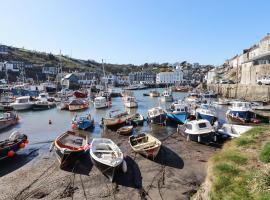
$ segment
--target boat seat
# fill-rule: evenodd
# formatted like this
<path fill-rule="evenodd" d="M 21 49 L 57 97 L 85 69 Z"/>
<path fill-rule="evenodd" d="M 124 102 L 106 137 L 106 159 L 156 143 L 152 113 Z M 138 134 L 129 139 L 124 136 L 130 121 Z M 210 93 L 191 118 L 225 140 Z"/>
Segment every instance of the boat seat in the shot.
<path fill-rule="evenodd" d="M 156 141 L 152 141 L 148 142 L 135 145 L 134 147 L 139 148 L 147 148 L 151 146 L 154 146 L 156 143 Z"/>

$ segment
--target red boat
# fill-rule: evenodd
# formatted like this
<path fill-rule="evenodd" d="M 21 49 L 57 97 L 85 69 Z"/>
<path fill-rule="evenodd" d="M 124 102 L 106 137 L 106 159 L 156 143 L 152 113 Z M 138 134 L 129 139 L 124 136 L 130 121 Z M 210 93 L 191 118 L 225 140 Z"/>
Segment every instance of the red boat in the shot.
<path fill-rule="evenodd" d="M 74 92 L 73 95 L 77 98 L 87 98 L 88 94 L 88 93 L 89 92 L 85 91 L 78 90 Z"/>

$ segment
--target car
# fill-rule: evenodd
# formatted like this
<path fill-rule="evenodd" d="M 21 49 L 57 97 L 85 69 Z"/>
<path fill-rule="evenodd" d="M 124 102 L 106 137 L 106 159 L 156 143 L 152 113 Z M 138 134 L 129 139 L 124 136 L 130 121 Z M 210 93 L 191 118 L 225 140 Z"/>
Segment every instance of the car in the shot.
<path fill-rule="evenodd" d="M 270 77 L 262 77 L 264 78 L 257 79 L 257 84 L 262 85 L 270 85 Z"/>

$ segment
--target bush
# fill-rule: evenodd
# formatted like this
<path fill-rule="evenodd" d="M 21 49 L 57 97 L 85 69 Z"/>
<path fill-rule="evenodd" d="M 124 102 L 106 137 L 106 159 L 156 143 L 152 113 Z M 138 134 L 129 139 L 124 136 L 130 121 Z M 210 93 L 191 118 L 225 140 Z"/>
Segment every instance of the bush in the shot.
<path fill-rule="evenodd" d="M 269 142 L 265 144 L 260 153 L 259 157 L 261 161 L 265 163 L 269 163 L 270 161 L 270 142 Z"/>

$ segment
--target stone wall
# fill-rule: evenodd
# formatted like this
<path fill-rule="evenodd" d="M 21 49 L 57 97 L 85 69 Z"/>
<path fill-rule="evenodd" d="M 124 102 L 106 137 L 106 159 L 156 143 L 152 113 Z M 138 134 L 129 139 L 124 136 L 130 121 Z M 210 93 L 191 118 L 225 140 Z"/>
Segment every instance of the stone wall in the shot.
<path fill-rule="evenodd" d="M 242 64 L 241 69 L 241 84 L 256 84 L 256 82 L 257 78 L 261 78 L 261 77 L 270 75 L 270 64 L 253 65 L 252 62 L 247 62 L 249 63 Z"/>
<path fill-rule="evenodd" d="M 256 85 L 230 84 L 211 84 L 207 85 L 207 90 L 211 90 L 219 94 L 223 97 L 228 98 L 236 98 L 248 100 L 253 101 L 260 101 L 269 102 L 270 100 L 270 86 L 262 85 Z"/>

